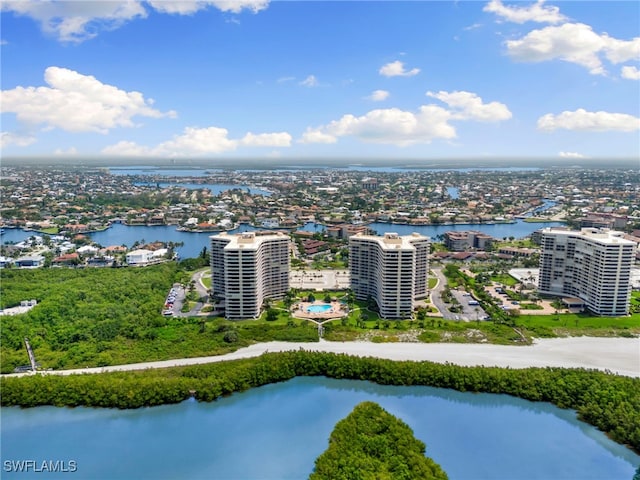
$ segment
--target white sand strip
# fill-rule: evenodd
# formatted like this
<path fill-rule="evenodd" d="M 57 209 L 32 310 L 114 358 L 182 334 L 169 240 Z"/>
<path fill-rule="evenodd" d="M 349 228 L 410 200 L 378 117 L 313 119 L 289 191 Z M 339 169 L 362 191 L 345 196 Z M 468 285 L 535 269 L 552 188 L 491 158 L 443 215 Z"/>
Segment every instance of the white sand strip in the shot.
<path fill-rule="evenodd" d="M 485 344 L 423 343 L 385 343 L 381 344 L 366 342 L 333 342 L 305 343 L 271 342 L 253 345 L 229 354 L 217 356 L 190 358 L 93 368 L 53 371 L 45 373 L 63 375 L 83 373 L 95 373 L 136 370 L 211 363 L 236 359 L 255 357 L 267 352 L 277 352 L 301 349 L 399 360 L 428 361 L 470 366 L 482 365 L 514 368 L 541 367 L 559 367 L 607 370 L 620 375 L 636 377 L 640 377 L 640 338 L 616 338 L 572 337 L 559 339 L 540 339 L 530 346 L 509 346 Z M 26 374 L 12 374 L 6 376 L 17 376 Z"/>

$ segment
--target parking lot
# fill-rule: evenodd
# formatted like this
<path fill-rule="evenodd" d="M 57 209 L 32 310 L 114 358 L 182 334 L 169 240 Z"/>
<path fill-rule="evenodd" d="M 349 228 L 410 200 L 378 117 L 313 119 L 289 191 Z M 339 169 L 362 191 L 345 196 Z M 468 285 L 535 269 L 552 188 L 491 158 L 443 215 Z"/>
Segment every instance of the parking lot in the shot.
<path fill-rule="evenodd" d="M 172 316 L 180 313 L 184 299 L 184 289 L 181 285 L 176 283 L 170 290 L 166 297 L 162 312 L 163 316 Z"/>
<path fill-rule="evenodd" d="M 471 294 L 465 291 L 457 290 L 452 290 L 452 294 L 460 304 L 462 308 L 462 312 L 453 314 L 459 317 L 454 319 L 458 320 L 470 321 L 483 320 L 487 315 L 478 302 Z"/>

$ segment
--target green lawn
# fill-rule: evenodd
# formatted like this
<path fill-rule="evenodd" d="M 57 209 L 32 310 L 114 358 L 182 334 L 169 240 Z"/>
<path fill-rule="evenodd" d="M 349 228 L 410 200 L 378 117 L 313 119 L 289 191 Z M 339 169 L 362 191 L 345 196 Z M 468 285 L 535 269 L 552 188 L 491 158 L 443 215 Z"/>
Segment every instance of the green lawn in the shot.
<path fill-rule="evenodd" d="M 508 274 L 502 274 L 500 275 L 495 275 L 491 276 L 491 280 L 494 282 L 500 283 L 504 285 L 511 286 L 515 286 L 518 282 L 515 278 Z"/>

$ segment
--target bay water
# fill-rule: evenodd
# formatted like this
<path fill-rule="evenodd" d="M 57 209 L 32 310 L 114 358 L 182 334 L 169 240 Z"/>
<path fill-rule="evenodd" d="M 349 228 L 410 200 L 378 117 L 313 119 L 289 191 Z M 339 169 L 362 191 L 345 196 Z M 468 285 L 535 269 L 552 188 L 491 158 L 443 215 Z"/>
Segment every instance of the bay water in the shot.
<path fill-rule="evenodd" d="M 41 407 L 30 409 L 2 408 L 2 478 L 163 479 L 305 479 L 313 471 L 314 461 L 328 447 L 328 438 L 336 423 L 349 414 L 358 403 L 368 400 L 376 402 L 409 425 L 427 447 L 426 454 L 440 464 L 451 480 L 506 479 L 512 480 L 555 479 L 631 479 L 640 462 L 640 456 L 607 438 L 602 432 L 578 420 L 574 411 L 559 409 L 550 404 L 531 402 L 504 395 L 464 393 L 428 387 L 381 386 L 369 382 L 311 377 L 299 377 L 286 382 L 268 385 L 228 396 L 211 403 L 200 403 L 192 399 L 179 404 L 129 410 Z M 76 472 L 47 474 L 7 471 L 7 466 L 20 460 L 33 460 L 37 466 L 44 461 L 74 462 Z"/>

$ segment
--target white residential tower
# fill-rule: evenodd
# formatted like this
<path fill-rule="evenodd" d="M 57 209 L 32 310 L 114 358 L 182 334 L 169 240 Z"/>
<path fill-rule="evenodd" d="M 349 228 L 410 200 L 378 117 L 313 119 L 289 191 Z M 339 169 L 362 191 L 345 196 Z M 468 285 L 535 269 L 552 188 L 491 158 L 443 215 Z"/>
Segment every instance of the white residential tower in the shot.
<path fill-rule="evenodd" d="M 260 314 L 264 299 L 280 299 L 289 291 L 290 247 L 290 237 L 282 233 L 261 235 L 254 232 L 236 234 L 221 233 L 210 237 L 211 245 L 210 261 L 212 272 L 212 294 L 219 299 L 220 305 L 224 310 L 226 318 L 231 319 L 257 318 Z"/>
<path fill-rule="evenodd" d="M 402 237 L 395 233 L 388 233 L 383 236 L 357 234 L 349 237 L 349 260 L 351 279 L 351 287 L 357 299 L 362 300 L 373 298 L 378 305 L 380 315 L 384 318 L 410 318 L 416 301 L 428 296 L 428 270 L 429 238 L 416 233 Z"/>
<path fill-rule="evenodd" d="M 615 316 L 627 315 L 629 311 L 631 284 L 631 268 L 635 255 L 635 243 L 623 238 L 623 233 L 606 229 L 584 228 L 579 231 L 556 230 L 548 228 L 542 230 L 539 287 L 540 293 L 561 296 L 576 297 L 584 301 L 585 306 L 592 312 L 598 315 Z"/>

